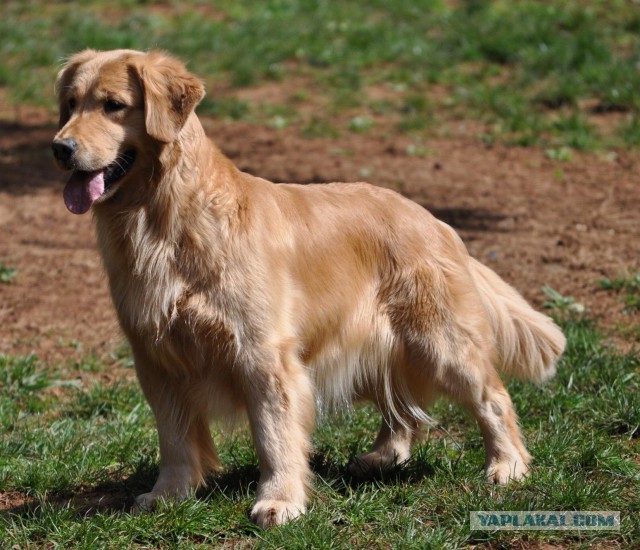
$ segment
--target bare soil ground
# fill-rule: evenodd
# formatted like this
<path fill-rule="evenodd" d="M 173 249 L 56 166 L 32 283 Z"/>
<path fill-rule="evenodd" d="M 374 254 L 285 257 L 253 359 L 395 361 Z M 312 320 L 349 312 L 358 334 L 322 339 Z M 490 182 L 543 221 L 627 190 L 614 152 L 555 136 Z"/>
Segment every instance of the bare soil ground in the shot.
<path fill-rule="evenodd" d="M 337 138 L 302 139 L 294 129 L 276 130 L 235 122 L 204 119 L 206 130 L 219 147 L 244 170 L 278 182 L 366 181 L 398 190 L 458 229 L 472 254 L 490 266 L 540 308 L 546 298 L 540 288 L 546 284 L 584 304 L 588 314 L 597 318 L 620 341 L 620 326 L 637 326 L 639 315 L 623 313 L 623 305 L 616 294 L 598 290 L 597 280 L 640 269 L 640 155 L 630 152 L 574 154 L 569 162 L 551 161 L 541 150 L 500 146 L 488 148 L 472 136 L 423 142 L 417 155 L 410 139 L 375 129 L 365 135 L 347 135 Z M 90 353 L 106 358 L 122 341 L 111 305 L 106 280 L 96 247 L 91 215 L 75 216 L 67 211 L 61 198 L 65 176 L 54 169 L 49 144 L 55 132 L 55 120 L 42 110 L 8 107 L 0 100 L 0 262 L 19 271 L 12 284 L 0 284 L 0 352 L 14 354 L 35 353 L 48 364 L 71 361 Z M 627 337 L 624 346 L 638 345 Z"/>

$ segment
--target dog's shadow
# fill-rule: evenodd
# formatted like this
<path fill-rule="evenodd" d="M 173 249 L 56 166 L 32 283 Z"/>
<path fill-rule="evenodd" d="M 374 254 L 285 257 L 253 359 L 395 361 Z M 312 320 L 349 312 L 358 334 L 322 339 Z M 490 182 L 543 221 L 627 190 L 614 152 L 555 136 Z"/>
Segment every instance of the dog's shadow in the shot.
<path fill-rule="evenodd" d="M 117 476 L 93 486 L 89 487 L 81 487 L 72 491 L 48 492 L 40 498 L 28 496 L 13 499 L 15 503 L 4 507 L 0 513 L 10 516 L 33 517 L 38 517 L 42 515 L 47 504 L 56 508 L 68 508 L 74 510 L 76 517 L 88 517 L 101 513 L 125 513 L 131 510 L 136 495 L 149 490 L 158 474 L 158 466 L 149 462 L 143 462 L 137 466 L 134 472 L 128 476 Z"/>
<path fill-rule="evenodd" d="M 392 485 L 419 481 L 435 474 L 435 467 L 428 463 L 411 459 L 405 463 L 396 465 L 384 471 L 377 470 L 369 472 L 365 475 L 354 476 L 349 469 L 349 465 L 353 462 L 354 458 L 345 463 L 337 462 L 321 452 L 317 452 L 312 455 L 310 464 L 318 490 L 322 484 L 329 484 L 334 492 L 345 495 L 351 489 L 374 484 Z M 257 464 L 248 464 L 234 467 L 208 479 L 207 486 L 199 491 L 198 496 L 206 500 L 212 500 L 221 494 L 230 499 L 240 498 L 250 493 L 254 493 L 259 480 L 259 469 Z"/>
<path fill-rule="evenodd" d="M 7 506 L 0 512 L 4 515 L 31 518 L 38 517 L 45 513 L 45 504 L 60 508 L 71 508 L 75 516 L 85 518 L 101 514 L 130 514 L 137 495 L 151 490 L 159 471 L 158 465 L 150 462 L 140 463 L 131 475 L 114 478 L 91 487 L 81 488 L 72 492 L 48 493 L 43 498 L 27 497 L 17 499 L 15 504 Z M 316 480 L 316 486 L 328 485 L 338 494 L 346 494 L 351 489 L 374 484 L 391 485 L 417 481 L 433 475 L 435 471 L 433 466 L 425 462 L 399 464 L 383 472 L 378 471 L 364 477 L 357 477 L 349 473 L 348 464 L 336 462 L 319 451 L 311 457 L 311 467 Z M 233 500 L 243 498 L 255 492 L 260 477 L 258 465 L 253 463 L 234 466 L 208 478 L 205 486 L 198 490 L 196 497 L 205 501 L 212 501 L 221 496 Z"/>

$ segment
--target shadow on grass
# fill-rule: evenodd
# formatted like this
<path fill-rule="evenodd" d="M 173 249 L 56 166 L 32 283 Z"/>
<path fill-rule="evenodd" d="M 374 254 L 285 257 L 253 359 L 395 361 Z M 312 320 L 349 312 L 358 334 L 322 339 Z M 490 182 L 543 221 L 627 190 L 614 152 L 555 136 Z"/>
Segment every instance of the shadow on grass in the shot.
<path fill-rule="evenodd" d="M 356 461 L 356 457 L 352 457 L 348 464 L 338 464 L 327 458 L 322 452 L 313 454 L 311 461 L 311 467 L 314 474 L 320 479 L 331 484 L 337 493 L 344 494 L 349 490 L 364 486 L 381 484 L 390 486 L 400 484 L 418 482 L 435 474 L 435 469 L 432 464 L 418 460 L 414 457 L 403 463 L 398 464 L 384 470 L 373 469 L 362 475 L 357 476 L 351 473 L 349 466 Z"/>
<path fill-rule="evenodd" d="M 80 488 L 75 492 L 48 493 L 41 499 L 17 492 L 12 494 L 12 502 L 2 509 L 2 515 L 31 518 L 38 517 L 46 512 L 42 508 L 47 505 L 57 508 L 71 508 L 76 517 L 88 518 L 100 513 L 115 514 L 130 513 L 137 495 L 150 491 L 157 477 L 159 469 L 157 463 L 143 462 L 130 476 L 111 479 L 92 487 Z M 416 482 L 435 474 L 435 469 L 431 464 L 413 460 L 393 467 L 383 472 L 376 471 L 363 478 L 354 476 L 349 472 L 347 464 L 338 464 L 322 453 L 315 453 L 310 460 L 312 470 L 317 479 L 329 484 L 339 494 L 346 494 L 350 489 L 375 484 L 393 485 L 410 482 Z M 247 464 L 234 467 L 208 479 L 206 485 L 197 491 L 197 498 L 207 501 L 212 501 L 220 495 L 233 500 L 246 497 L 253 498 L 259 479 L 259 469 L 257 464 Z"/>
<path fill-rule="evenodd" d="M 3 510 L 2 514 L 27 517 L 37 517 L 44 513 L 43 506 L 47 505 L 59 508 L 72 508 L 77 517 L 90 517 L 100 513 L 121 513 L 130 511 L 136 495 L 150 490 L 158 474 L 158 465 L 145 462 L 138 467 L 133 474 L 127 477 L 118 477 L 111 479 L 92 487 L 82 488 L 72 492 L 67 491 L 60 493 L 48 493 L 41 498 L 33 497 L 22 494 L 20 498 L 16 495 L 14 502 Z"/>

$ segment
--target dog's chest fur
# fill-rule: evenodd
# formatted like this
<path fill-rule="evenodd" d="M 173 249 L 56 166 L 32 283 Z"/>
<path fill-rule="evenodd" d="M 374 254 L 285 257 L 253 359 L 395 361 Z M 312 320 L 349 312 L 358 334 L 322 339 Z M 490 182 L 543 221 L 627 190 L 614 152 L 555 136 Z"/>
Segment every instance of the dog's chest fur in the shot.
<path fill-rule="evenodd" d="M 152 345 L 152 351 L 161 362 L 190 369 L 198 368 L 197 362 L 204 364 L 213 360 L 227 360 L 236 354 L 241 341 L 250 337 L 245 314 L 247 305 L 238 284 L 242 279 L 226 272 L 211 259 L 223 253 L 216 249 L 215 227 L 209 229 L 213 233 L 207 249 L 185 256 L 185 251 L 193 248 L 181 246 L 182 235 L 176 238 L 169 238 L 154 231 L 143 210 L 127 226 L 115 231 L 112 221 L 103 224 L 97 216 L 98 239 L 109 280 L 111 292 L 121 326 L 130 339 L 136 335 Z M 192 365 L 180 365 L 185 357 L 190 357 Z"/>

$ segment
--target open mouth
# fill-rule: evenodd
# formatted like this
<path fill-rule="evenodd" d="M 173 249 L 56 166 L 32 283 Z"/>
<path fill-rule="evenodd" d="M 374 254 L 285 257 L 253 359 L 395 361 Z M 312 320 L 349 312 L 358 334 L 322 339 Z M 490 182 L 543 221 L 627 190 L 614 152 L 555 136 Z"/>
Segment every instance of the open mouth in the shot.
<path fill-rule="evenodd" d="M 129 172 L 135 160 L 136 154 L 133 150 L 118 156 L 116 160 L 102 169 L 91 171 L 74 170 L 64 189 L 64 201 L 69 211 L 76 214 L 83 214 L 88 211 L 95 201 L 106 195 L 113 187 L 119 181 Z"/>

